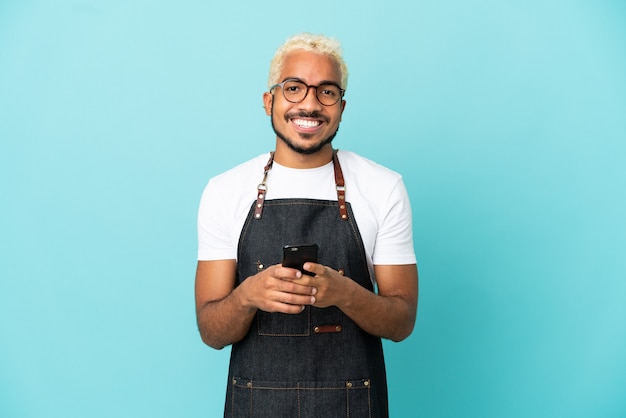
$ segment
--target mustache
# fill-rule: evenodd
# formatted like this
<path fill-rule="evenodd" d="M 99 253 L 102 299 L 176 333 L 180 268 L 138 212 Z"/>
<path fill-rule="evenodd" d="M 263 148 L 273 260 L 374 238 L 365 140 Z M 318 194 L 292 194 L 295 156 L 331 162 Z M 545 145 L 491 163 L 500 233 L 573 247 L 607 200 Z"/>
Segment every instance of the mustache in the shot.
<path fill-rule="evenodd" d="M 285 117 L 286 122 L 287 121 L 294 118 L 309 118 L 321 120 L 325 122 L 328 122 L 328 118 L 324 115 L 317 111 L 308 112 L 302 111 L 298 111 L 300 112 L 296 112 L 286 113 L 284 117 Z"/>

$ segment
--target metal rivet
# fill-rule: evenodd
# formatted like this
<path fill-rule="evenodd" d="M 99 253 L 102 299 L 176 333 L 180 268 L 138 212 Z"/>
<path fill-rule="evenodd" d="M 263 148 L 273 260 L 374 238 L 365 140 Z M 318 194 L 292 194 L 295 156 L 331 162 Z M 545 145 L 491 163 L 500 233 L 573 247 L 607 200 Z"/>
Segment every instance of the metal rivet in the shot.
<path fill-rule="evenodd" d="M 261 217 L 261 215 L 259 214 L 255 214 L 255 218 L 257 218 L 257 219 Z"/>
<path fill-rule="evenodd" d="M 343 219 L 347 219 L 347 215 L 342 215 L 341 218 Z"/>
<path fill-rule="evenodd" d="M 264 194 L 259 194 L 258 197 L 259 199 L 263 199 L 264 198 Z"/>
<path fill-rule="evenodd" d="M 369 380 L 365 380 L 367 381 L 364 381 L 364 386 L 369 386 L 369 382 L 370 384 Z"/>
<path fill-rule="evenodd" d="M 252 382 L 247 382 L 247 387 L 251 388 L 252 386 Z"/>
<path fill-rule="evenodd" d="M 347 382 L 346 385 L 346 387 L 351 388 L 352 387 L 352 383 L 351 382 Z"/>
<path fill-rule="evenodd" d="M 340 326 L 336 326 L 335 330 L 338 332 L 340 332 L 342 329 L 342 327 Z"/>
<path fill-rule="evenodd" d="M 314 332 L 314 333 L 318 333 L 320 332 L 320 328 L 317 326 L 313 328 Z"/>
<path fill-rule="evenodd" d="M 345 270 L 344 269 L 340 269 L 339 268 L 338 273 L 343 276 L 345 274 Z"/>

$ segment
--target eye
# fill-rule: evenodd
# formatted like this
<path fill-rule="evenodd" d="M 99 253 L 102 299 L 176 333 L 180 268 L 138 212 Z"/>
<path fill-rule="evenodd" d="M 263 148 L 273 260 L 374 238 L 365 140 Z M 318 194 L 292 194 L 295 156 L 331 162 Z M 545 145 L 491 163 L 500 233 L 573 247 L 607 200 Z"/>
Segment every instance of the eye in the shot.
<path fill-rule="evenodd" d="M 319 94 L 326 97 L 333 98 L 339 96 L 340 92 L 340 91 L 336 86 L 330 85 L 323 85 L 318 88 L 318 90 Z"/>
<path fill-rule="evenodd" d="M 303 87 L 301 83 L 297 82 L 289 82 L 285 83 L 283 88 L 286 93 L 295 94 L 300 93 L 303 89 Z"/>

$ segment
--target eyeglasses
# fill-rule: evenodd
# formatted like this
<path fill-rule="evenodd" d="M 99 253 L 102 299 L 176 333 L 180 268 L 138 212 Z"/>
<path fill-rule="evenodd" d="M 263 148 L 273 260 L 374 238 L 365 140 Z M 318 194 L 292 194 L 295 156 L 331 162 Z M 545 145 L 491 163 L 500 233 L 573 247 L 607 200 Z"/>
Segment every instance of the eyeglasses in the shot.
<path fill-rule="evenodd" d="M 308 85 L 298 80 L 293 79 L 289 79 L 271 87 L 270 91 L 277 87 L 281 87 L 284 98 L 288 101 L 294 103 L 301 103 L 306 97 L 310 88 L 314 88 L 315 90 L 317 100 L 324 106 L 331 106 L 335 104 L 343 97 L 345 90 L 340 88 L 338 85 L 328 83 L 317 86 L 312 85 Z"/>

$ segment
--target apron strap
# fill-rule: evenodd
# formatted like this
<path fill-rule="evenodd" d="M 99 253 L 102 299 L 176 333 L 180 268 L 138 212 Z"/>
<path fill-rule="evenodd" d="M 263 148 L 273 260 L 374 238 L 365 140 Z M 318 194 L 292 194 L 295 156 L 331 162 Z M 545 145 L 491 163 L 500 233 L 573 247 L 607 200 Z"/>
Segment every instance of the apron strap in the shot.
<path fill-rule="evenodd" d="M 347 220 L 348 216 L 345 199 L 345 183 L 342 170 L 337 155 L 338 150 L 334 149 L 332 157 L 337 195 L 340 219 Z M 268 174 L 272 167 L 275 153 L 273 150 L 270 154 L 270 158 L 264 168 L 264 176 L 262 182 L 257 187 L 257 195 L 255 207 L 254 219 L 261 219 L 267 189 L 267 185 L 266 183 Z"/>
<path fill-rule="evenodd" d="M 255 206 L 255 210 L 254 219 L 260 219 L 262 215 L 263 205 L 265 198 L 267 187 L 266 183 L 268 174 L 272 167 L 274 158 L 274 151 L 270 152 L 270 157 L 267 163 L 264 168 L 264 176 L 262 182 L 258 185 L 257 190 L 257 197 Z"/>
<path fill-rule="evenodd" d="M 333 160 L 335 179 L 340 217 L 343 221 L 348 219 L 348 213 L 346 208 L 345 195 L 345 184 L 342 171 L 337 155 L 338 150 L 334 149 L 333 152 Z"/>

